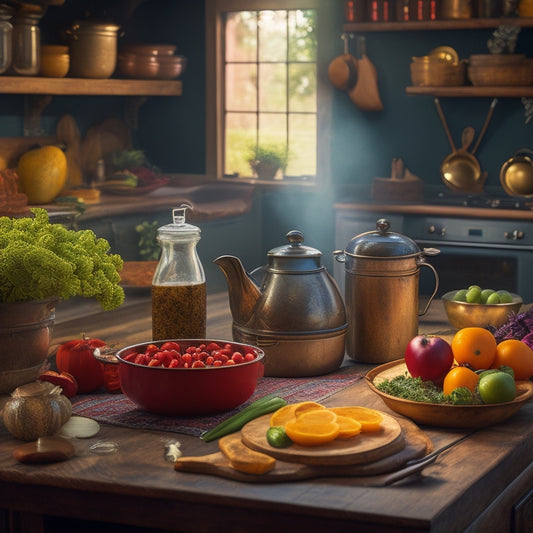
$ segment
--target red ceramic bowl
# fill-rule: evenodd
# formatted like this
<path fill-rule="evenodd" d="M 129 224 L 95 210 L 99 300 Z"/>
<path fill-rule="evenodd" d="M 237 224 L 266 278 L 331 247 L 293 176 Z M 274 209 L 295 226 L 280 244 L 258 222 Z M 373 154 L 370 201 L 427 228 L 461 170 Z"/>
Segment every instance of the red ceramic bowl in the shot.
<path fill-rule="evenodd" d="M 150 367 L 123 360 L 126 356 L 133 352 L 144 352 L 148 344 L 162 345 L 164 341 L 154 341 L 133 345 L 119 350 L 115 356 L 118 361 L 121 386 L 123 393 L 143 410 L 166 415 L 204 415 L 227 411 L 240 405 L 250 398 L 255 390 L 258 377 L 262 376 L 264 371 L 264 352 L 257 347 L 228 341 L 188 339 L 174 341 L 179 343 L 183 351 L 188 346 L 214 342 L 220 345 L 231 344 L 232 350 L 244 353 L 250 351 L 258 356 L 252 361 L 230 366 L 196 368 L 176 368 Z"/>

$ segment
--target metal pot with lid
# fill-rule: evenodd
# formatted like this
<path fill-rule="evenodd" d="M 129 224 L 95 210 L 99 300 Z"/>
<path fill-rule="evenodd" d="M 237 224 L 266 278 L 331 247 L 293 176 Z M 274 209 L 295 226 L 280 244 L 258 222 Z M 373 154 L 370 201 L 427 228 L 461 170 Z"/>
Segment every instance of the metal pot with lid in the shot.
<path fill-rule="evenodd" d="M 321 263 L 322 253 L 317 249 L 303 245 L 304 236 L 301 231 L 293 230 L 286 235 L 289 244 L 268 251 L 268 263 L 247 274 L 238 258 L 227 255 L 214 259 L 224 274 L 228 283 L 230 305 L 233 321 L 233 340 L 261 347 L 265 353 L 265 376 L 292 377 L 314 376 L 329 373 L 339 368 L 344 357 L 347 325 L 346 314 L 342 296 L 335 282 Z"/>
<path fill-rule="evenodd" d="M 118 34 L 120 27 L 116 24 L 103 21 L 82 20 L 76 22 L 65 32 L 71 37 L 70 48 L 70 74 L 76 77 L 105 79 L 111 77 L 115 70 L 117 62 L 117 48 Z"/>
<path fill-rule="evenodd" d="M 348 318 L 347 353 L 354 360 L 370 363 L 383 363 L 404 357 L 406 347 L 410 340 L 418 334 L 418 317 L 425 314 L 438 289 L 439 281 L 438 275 L 434 267 L 425 261 L 426 256 L 437 255 L 440 251 L 433 248 L 420 249 L 412 239 L 391 231 L 389 220 L 379 219 L 376 224 L 376 230 L 361 234 L 351 239 L 344 250 L 333 252 L 337 261 L 345 264 L 345 304 Z M 432 271 L 435 279 L 435 288 L 423 311 L 419 312 L 419 281 L 420 267 L 427 267 Z"/>

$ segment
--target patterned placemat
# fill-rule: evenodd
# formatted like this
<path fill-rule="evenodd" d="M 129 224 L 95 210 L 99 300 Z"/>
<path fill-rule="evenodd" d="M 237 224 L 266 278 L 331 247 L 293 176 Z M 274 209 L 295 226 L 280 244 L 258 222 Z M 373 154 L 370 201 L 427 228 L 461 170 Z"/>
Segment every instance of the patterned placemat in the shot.
<path fill-rule="evenodd" d="M 197 416 L 191 417 L 158 415 L 137 408 L 135 404 L 124 395 L 103 393 L 83 395 L 72 398 L 73 408 L 73 414 L 88 417 L 103 423 L 130 428 L 159 430 L 199 436 L 225 419 L 241 410 L 254 401 L 268 394 L 275 394 L 283 398 L 289 403 L 294 403 L 302 401 L 321 401 L 334 394 L 354 384 L 364 376 L 357 373 L 354 367 L 346 366 L 334 373 L 318 377 L 306 378 L 277 378 L 267 377 L 259 378 L 255 392 L 247 402 L 232 411 L 209 416 Z"/>

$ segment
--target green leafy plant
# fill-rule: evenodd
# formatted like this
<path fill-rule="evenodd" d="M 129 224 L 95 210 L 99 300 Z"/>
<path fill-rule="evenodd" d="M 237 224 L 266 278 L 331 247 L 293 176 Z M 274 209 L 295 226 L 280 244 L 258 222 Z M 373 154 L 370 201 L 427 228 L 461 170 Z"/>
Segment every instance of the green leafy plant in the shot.
<path fill-rule="evenodd" d="M 279 169 L 285 172 L 289 158 L 288 150 L 286 144 L 259 144 L 251 147 L 251 154 L 247 159 L 253 171 L 257 174 L 259 178 L 273 178 Z"/>
<path fill-rule="evenodd" d="M 139 239 L 138 243 L 140 256 L 145 260 L 159 260 L 161 249 L 157 241 L 158 221 L 147 222 L 149 221 L 144 221 L 135 227 L 136 231 L 139 235 Z"/>
<path fill-rule="evenodd" d="M 96 237 L 92 230 L 70 230 L 59 224 L 50 223 L 47 210 L 39 208 L 31 208 L 32 216 L 19 218 L 0 217 L 0 303 L 10 303 L 45 299 L 55 297 L 64 300 L 74 296 L 93 297 L 98 301 L 104 310 L 111 310 L 121 305 L 124 300 L 124 290 L 119 285 L 123 260 L 118 254 L 109 254 L 110 246 L 106 239 Z"/>

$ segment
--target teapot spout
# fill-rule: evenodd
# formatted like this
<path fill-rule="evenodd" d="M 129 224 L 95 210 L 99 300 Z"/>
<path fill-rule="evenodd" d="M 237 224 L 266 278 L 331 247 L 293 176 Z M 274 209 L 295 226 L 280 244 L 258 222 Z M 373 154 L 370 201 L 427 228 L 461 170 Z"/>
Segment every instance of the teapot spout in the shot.
<path fill-rule="evenodd" d="M 240 325 L 246 325 L 252 317 L 257 301 L 261 295 L 261 291 L 248 275 L 245 271 L 241 262 L 237 257 L 225 255 L 217 258 L 214 261 L 221 269 L 228 283 L 229 297 L 230 308 L 234 323 Z"/>

